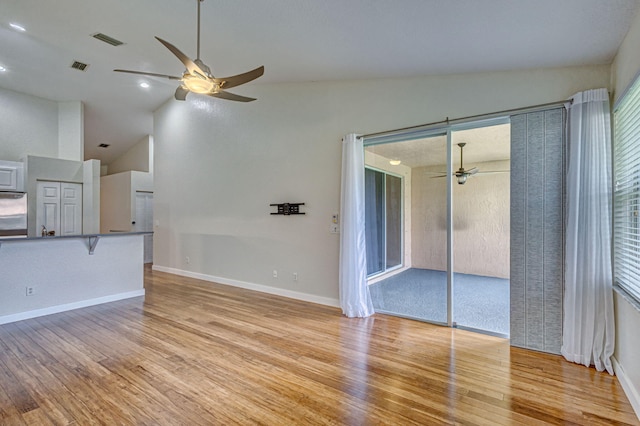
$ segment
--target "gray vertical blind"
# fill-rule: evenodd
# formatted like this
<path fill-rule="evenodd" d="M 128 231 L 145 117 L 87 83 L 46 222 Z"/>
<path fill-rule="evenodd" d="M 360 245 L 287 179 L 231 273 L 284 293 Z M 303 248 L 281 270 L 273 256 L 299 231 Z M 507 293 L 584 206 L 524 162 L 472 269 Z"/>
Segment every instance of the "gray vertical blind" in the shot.
<path fill-rule="evenodd" d="M 561 108 L 511 116 L 511 290 L 510 331 L 511 345 L 558 354 L 562 343 L 562 311 L 564 263 L 564 214 L 565 158 L 564 129 L 565 111 Z"/>

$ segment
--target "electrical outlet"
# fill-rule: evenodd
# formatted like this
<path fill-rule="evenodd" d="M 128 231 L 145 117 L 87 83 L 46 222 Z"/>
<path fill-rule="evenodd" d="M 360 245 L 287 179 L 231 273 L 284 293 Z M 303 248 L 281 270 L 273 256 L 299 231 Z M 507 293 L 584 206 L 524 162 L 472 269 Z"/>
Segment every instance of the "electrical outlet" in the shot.
<path fill-rule="evenodd" d="M 298 279 L 298 274 L 297 272 L 293 272 L 293 281 L 296 281 L 297 283 Z"/>
<path fill-rule="evenodd" d="M 330 233 L 333 234 L 338 234 L 339 232 L 339 225 L 335 224 L 332 224 L 330 227 Z"/>
<path fill-rule="evenodd" d="M 277 278 L 278 277 L 278 273 L 277 270 L 274 269 L 272 273 L 273 278 Z"/>
<path fill-rule="evenodd" d="M 185 258 L 186 263 L 189 264 L 190 264 L 190 258 L 191 257 L 187 256 Z"/>
<path fill-rule="evenodd" d="M 30 286 L 27 286 L 26 289 L 26 296 L 31 296 L 35 294 L 35 288 Z"/>

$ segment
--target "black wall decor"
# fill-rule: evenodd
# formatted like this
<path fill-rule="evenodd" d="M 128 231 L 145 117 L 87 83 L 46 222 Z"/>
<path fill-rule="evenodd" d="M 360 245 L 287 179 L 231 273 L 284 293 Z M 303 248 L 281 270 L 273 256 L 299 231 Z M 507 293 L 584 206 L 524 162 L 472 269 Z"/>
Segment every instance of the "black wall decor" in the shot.
<path fill-rule="evenodd" d="M 270 204 L 270 206 L 277 206 L 277 212 L 272 212 L 271 215 L 291 215 L 306 214 L 299 211 L 299 206 L 306 204 L 304 203 L 283 203 L 281 204 Z"/>

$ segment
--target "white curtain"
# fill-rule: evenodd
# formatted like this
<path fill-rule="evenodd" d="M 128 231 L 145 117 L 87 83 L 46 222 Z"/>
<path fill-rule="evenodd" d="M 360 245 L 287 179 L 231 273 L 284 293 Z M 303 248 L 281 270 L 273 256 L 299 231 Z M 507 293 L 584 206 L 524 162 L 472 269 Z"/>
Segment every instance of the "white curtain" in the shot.
<path fill-rule="evenodd" d="M 561 352 L 567 360 L 589 366 L 594 364 L 598 371 L 606 370 L 613 375 L 611 359 L 614 349 L 614 325 L 611 252 L 611 210 L 612 200 L 610 107 L 607 89 L 595 89 L 576 94 L 568 111 L 568 136 L 567 211 L 563 341 Z"/>
<path fill-rule="evenodd" d="M 340 220 L 341 225 L 340 240 L 339 280 L 340 302 L 343 313 L 348 317 L 366 317 L 373 314 L 374 310 L 367 285 L 366 269 L 365 217 L 364 184 L 364 156 L 363 141 L 354 134 L 349 134 L 343 138 L 342 167 Z"/>

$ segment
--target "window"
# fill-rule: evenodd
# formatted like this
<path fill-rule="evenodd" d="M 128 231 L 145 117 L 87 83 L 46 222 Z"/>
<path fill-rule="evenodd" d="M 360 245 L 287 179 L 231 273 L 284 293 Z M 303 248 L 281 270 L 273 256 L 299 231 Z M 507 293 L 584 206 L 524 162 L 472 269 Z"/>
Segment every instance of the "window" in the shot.
<path fill-rule="evenodd" d="M 613 161 L 614 183 L 613 233 L 614 243 L 613 247 L 614 263 L 614 283 L 640 302 L 640 223 L 639 219 L 640 197 L 640 79 L 637 79 L 629 90 L 624 96 L 614 112 Z"/>
<path fill-rule="evenodd" d="M 367 243 L 367 275 L 370 276 L 379 274 L 402 265 L 402 178 L 377 170 L 365 168 L 365 228 Z"/>

